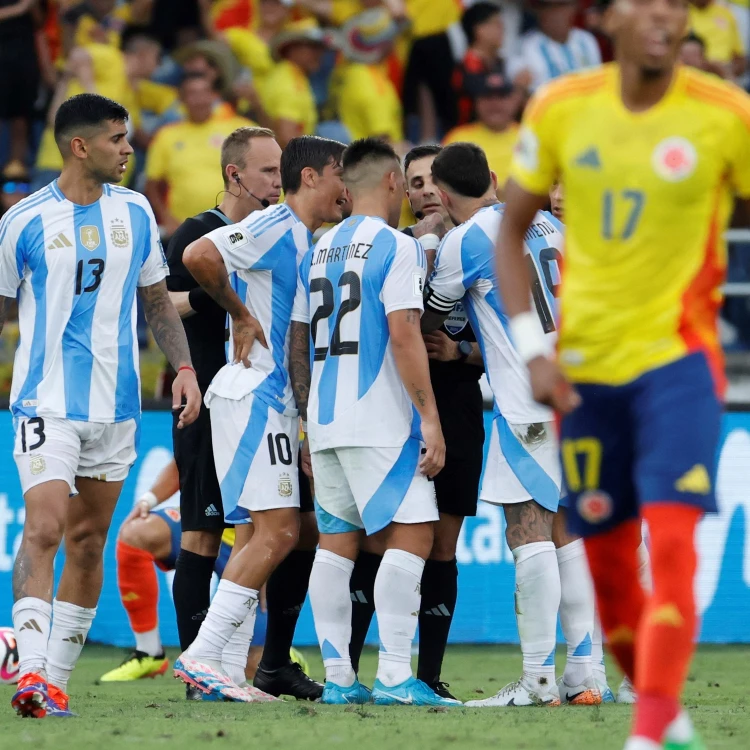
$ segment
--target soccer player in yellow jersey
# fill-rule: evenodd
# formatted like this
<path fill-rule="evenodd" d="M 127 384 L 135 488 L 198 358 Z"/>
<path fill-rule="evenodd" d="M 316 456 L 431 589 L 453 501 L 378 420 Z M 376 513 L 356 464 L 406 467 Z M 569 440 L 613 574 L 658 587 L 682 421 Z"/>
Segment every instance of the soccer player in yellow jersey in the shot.
<path fill-rule="evenodd" d="M 696 620 L 693 586 L 696 558 L 693 535 L 703 513 L 715 511 L 714 480 L 724 378 L 716 321 L 727 254 L 723 237 L 734 195 L 750 199 L 750 98 L 736 86 L 676 63 L 688 16 L 687 0 L 611 0 L 604 19 L 615 46 L 617 63 L 559 79 L 540 90 L 527 107 L 506 190 L 507 204 L 498 242 L 498 275 L 514 342 L 529 368 L 534 397 L 562 412 L 562 450 L 572 530 L 584 535 L 601 617 L 612 652 L 628 676 L 634 677 L 639 699 L 627 750 L 703 748 L 679 702 L 693 650 Z M 557 362 L 544 356 L 541 327 L 530 311 L 529 281 L 522 249 L 524 235 L 536 211 L 548 201 L 547 190 L 558 178 L 565 189 L 567 235 Z M 637 580 L 637 550 L 643 516 L 650 528 L 653 593 L 645 595 Z"/>

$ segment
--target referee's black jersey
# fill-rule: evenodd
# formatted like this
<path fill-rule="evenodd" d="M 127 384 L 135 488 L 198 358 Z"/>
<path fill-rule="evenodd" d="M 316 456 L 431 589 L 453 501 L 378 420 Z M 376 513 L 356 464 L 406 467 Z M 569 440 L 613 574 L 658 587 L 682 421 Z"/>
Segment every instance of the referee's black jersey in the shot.
<path fill-rule="evenodd" d="M 167 256 L 169 271 L 167 282 L 168 290 L 174 292 L 193 292 L 190 297 L 191 304 L 196 314 L 182 320 L 185 329 L 193 364 L 201 390 L 204 394 L 215 375 L 226 363 L 225 345 L 226 313 L 199 285 L 183 263 L 183 254 L 186 247 L 209 232 L 232 222 L 218 209 L 214 209 L 185 220 L 172 237 L 168 245 Z"/>

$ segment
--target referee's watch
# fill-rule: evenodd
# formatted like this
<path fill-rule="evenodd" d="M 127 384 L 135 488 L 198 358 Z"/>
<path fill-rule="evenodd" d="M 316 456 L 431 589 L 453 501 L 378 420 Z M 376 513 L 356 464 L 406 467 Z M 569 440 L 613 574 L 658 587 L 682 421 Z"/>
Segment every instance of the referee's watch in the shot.
<path fill-rule="evenodd" d="M 458 352 L 459 354 L 458 361 L 465 362 L 472 352 L 473 348 L 470 342 L 465 340 L 458 341 Z"/>

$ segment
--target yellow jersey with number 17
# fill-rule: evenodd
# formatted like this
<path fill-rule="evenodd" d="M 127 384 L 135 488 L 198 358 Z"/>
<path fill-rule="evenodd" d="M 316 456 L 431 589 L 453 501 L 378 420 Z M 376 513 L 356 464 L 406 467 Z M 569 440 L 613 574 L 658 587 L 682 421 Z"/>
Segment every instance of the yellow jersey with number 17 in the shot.
<path fill-rule="evenodd" d="M 750 97 L 733 85 L 689 68 L 678 67 L 669 90 L 659 103 L 640 114 L 627 110 L 621 100 L 619 67 L 612 63 L 594 71 L 569 75 L 551 82 L 534 96 L 527 108 L 511 166 L 511 177 L 525 190 L 542 196 L 559 177 L 565 191 L 566 247 L 561 289 L 561 314 L 558 349 L 561 366 L 573 381 L 619 385 L 698 350 L 706 352 L 720 391 L 724 381 L 717 317 L 726 263 L 726 246 L 722 237 L 730 216 L 733 193 L 750 198 Z"/>

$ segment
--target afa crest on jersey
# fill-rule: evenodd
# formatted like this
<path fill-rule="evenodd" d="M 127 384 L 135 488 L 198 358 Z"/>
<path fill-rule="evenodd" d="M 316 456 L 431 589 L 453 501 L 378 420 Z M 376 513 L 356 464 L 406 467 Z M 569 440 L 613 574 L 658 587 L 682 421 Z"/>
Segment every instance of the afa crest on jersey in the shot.
<path fill-rule="evenodd" d="M 120 248 L 124 248 L 129 245 L 130 239 L 127 229 L 123 224 L 113 224 L 110 229 L 110 239 L 113 246 Z"/>

